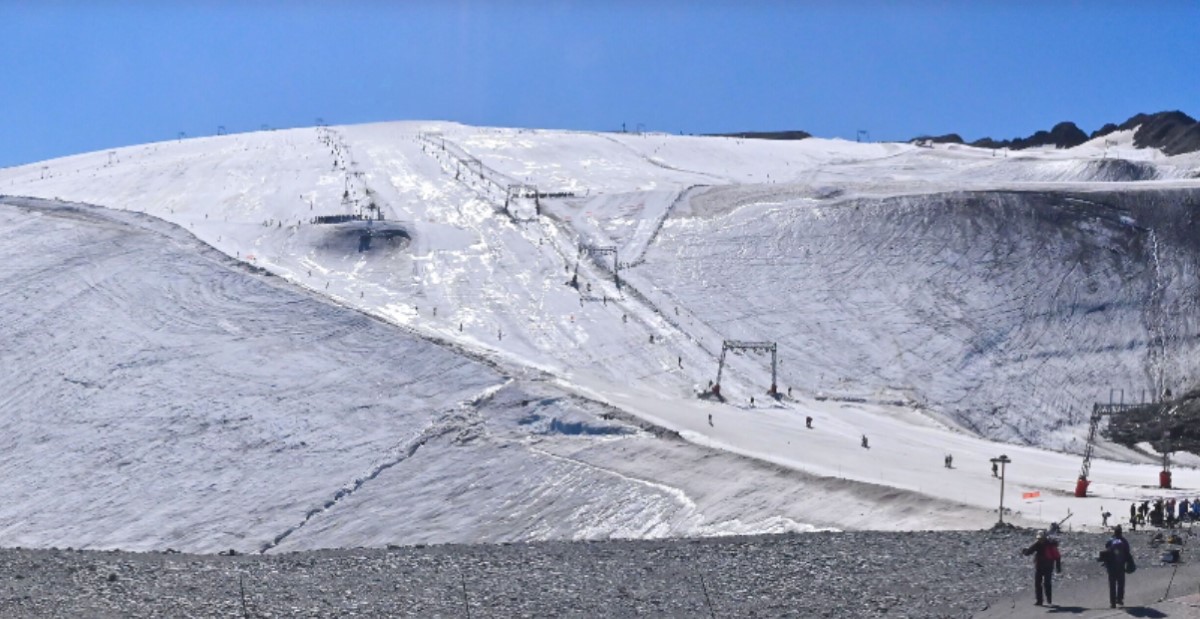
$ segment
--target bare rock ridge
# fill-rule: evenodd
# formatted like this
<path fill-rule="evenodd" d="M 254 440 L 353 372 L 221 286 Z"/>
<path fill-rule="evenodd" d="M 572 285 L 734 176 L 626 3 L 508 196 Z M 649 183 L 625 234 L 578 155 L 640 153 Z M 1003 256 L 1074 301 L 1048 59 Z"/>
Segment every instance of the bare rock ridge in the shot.
<path fill-rule="evenodd" d="M 757 139 L 782 140 L 800 140 L 812 137 L 810 133 L 798 130 L 793 130 L 789 131 L 758 131 L 717 134 L 711 134 L 715 137 L 731 137 Z"/>
<path fill-rule="evenodd" d="M 1027 137 L 997 140 L 988 136 L 968 143 L 957 132 L 940 135 L 923 135 L 914 138 L 908 142 L 963 144 L 984 148 L 1021 150 L 1034 147 L 1053 146 L 1057 148 L 1070 148 L 1117 131 L 1137 129 L 1133 142 L 1137 148 L 1157 148 L 1169 156 L 1200 151 L 1200 123 L 1183 112 L 1175 110 L 1149 114 L 1138 114 L 1120 124 L 1108 123 L 1089 135 L 1072 122 L 1066 121 L 1054 125 L 1049 131 L 1040 130 Z M 798 140 L 812 137 L 810 133 L 803 131 L 778 131 L 756 132 L 745 132 L 711 134 L 718 137 L 732 137 L 756 139 Z"/>
<path fill-rule="evenodd" d="M 1119 126 L 1106 125 L 1090 137 L 1095 138 L 1120 130 L 1138 129 L 1134 136 L 1134 145 L 1140 148 L 1158 148 L 1168 155 L 1176 155 L 1200 150 L 1200 123 L 1181 111 L 1169 111 L 1151 115 L 1141 114 L 1136 115 Z"/>
<path fill-rule="evenodd" d="M 1065 121 L 1057 124 L 1049 131 L 1041 130 L 1026 138 L 1015 138 L 1011 140 L 997 140 L 987 137 L 974 141 L 971 145 L 984 148 L 1007 148 L 1017 150 L 1028 148 L 1046 146 L 1054 146 L 1058 148 L 1070 148 L 1086 142 L 1089 138 L 1087 134 L 1080 129 L 1072 122 Z"/>
<path fill-rule="evenodd" d="M 1083 143 L 1090 139 L 1088 135 L 1071 122 L 1065 121 L 1057 124 L 1049 131 L 1041 130 L 1026 138 L 1014 138 L 1010 140 L 997 140 L 987 137 L 968 143 L 959 135 L 954 133 L 938 136 L 919 136 L 909 141 L 912 143 L 937 143 L 968 144 L 976 147 L 997 149 L 1002 148 L 1017 150 L 1028 148 L 1046 146 L 1053 146 L 1057 148 L 1070 148 Z"/>
<path fill-rule="evenodd" d="M 1070 148 L 1091 140 L 1119 131 L 1135 129 L 1134 143 L 1137 148 L 1156 148 L 1168 155 L 1176 155 L 1200 150 L 1200 123 L 1181 111 L 1166 111 L 1153 114 L 1137 114 L 1120 125 L 1109 123 L 1088 135 L 1071 122 L 1059 122 L 1049 131 L 1038 131 L 1026 138 L 1014 138 L 1010 140 L 997 140 L 987 137 L 968 143 L 972 146 L 987 148 L 1007 148 L 1015 150 L 1044 146 L 1054 146 L 1058 148 Z M 960 135 L 952 133 L 940 136 L 920 136 L 910 142 L 922 142 L 968 144 Z"/>

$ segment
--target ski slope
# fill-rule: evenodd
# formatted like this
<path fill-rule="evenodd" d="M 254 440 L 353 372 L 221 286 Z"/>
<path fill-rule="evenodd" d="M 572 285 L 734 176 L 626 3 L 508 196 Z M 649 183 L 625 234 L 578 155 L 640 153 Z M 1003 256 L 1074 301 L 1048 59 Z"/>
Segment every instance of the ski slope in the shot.
<path fill-rule="evenodd" d="M 1075 524 L 1097 525 L 1099 507 L 1149 494 L 1157 472 L 1153 456 L 1102 443 L 1092 471 L 1094 499 L 1070 498 L 1091 405 L 1119 387 L 1127 396 L 1193 387 L 1197 361 L 1195 210 L 1200 158 L 1133 149 L 1130 131 L 1072 149 L 1013 152 L 813 139 L 795 142 L 467 127 L 451 123 L 403 122 L 238 134 L 128 147 L 0 170 L 0 194 L 102 206 L 110 210 L 10 198 L 1 209 L 5 315 L 5 375 L 6 471 L 42 471 L 43 478 L 7 474 L 4 489 L 17 499 L 0 511 L 0 544 L 263 550 L 405 543 L 703 535 L 831 528 L 921 529 L 988 526 L 1000 494 L 987 460 L 1003 452 L 1012 458 L 1005 499 L 1019 522 L 1043 522 L 1076 512 Z M 771 340 L 780 345 L 779 402 L 768 398 L 770 358 L 733 354 L 721 379 L 725 404 L 695 397 L 714 377 L 722 339 Z M 365 222 L 314 224 L 313 217 L 379 212 L 369 251 L 358 251 Z M 1175 474 L 1180 496 L 1200 494 L 1200 477 L 1185 468 Z M 504 187 L 535 184 L 542 199 L 505 196 Z M 580 245 L 615 249 L 616 255 L 580 255 Z M 75 459 L 52 457 L 67 444 Z"/>

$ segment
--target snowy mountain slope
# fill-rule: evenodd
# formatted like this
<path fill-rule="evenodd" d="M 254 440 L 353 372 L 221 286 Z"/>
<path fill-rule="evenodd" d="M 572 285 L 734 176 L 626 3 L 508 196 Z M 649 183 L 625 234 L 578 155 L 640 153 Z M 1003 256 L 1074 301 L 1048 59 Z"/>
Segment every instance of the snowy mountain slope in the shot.
<path fill-rule="evenodd" d="M 611 410 L 535 383 L 514 382 L 493 368 L 250 272 L 170 226 L 145 216 L 18 199 L 0 207 L 4 325 L 2 425 L 5 451 L 0 536 L 5 545 L 112 547 L 147 550 L 169 547 L 194 551 L 288 549 L 392 543 L 503 541 L 555 538 L 651 537 L 812 529 L 791 517 L 823 513 L 810 497 L 823 482 L 680 441 L 663 441 L 611 417 Z M 952 526 L 964 517 L 983 518 L 981 510 L 959 507 L 921 522 Z M 858 503 L 865 489 L 844 483 L 824 495 Z M 914 498 L 881 511 L 896 516 L 927 498 Z M 706 479 L 747 470 L 742 480 L 715 485 Z M 679 473 L 701 462 L 701 477 Z M 840 523 L 844 517 L 824 512 L 823 520 Z"/>
<path fill-rule="evenodd" d="M 389 328 L 380 323 L 283 289 L 266 278 L 245 275 L 233 262 L 186 237 L 130 217 L 115 219 L 91 212 L 3 208 L 4 305 L 3 392 L 6 500 L 0 512 L 6 544 L 36 544 L 49 535 L 80 545 L 120 543 L 145 547 L 149 543 L 212 549 L 245 546 L 286 528 L 308 506 L 321 504 L 339 485 L 353 481 L 412 442 L 430 424 L 503 379 L 485 366 Z"/>
<path fill-rule="evenodd" d="M 1200 203 L 1200 191 L 1058 193 L 1036 192 L 987 192 L 877 199 L 778 201 L 779 193 L 757 186 L 733 186 L 699 193 L 672 212 L 644 265 L 630 273 L 669 293 L 673 303 L 693 308 L 713 298 L 738 301 L 708 305 L 707 317 L 733 339 L 777 339 L 786 351 L 780 382 L 806 392 L 840 397 L 911 401 L 930 407 L 988 436 L 1070 448 L 1075 432 L 1047 435 L 1064 424 L 1085 421 L 1093 402 L 1114 386 L 1153 394 L 1188 387 L 1200 374 L 1197 357 L 1198 314 L 1194 292 L 1199 286 L 1194 214 Z"/>
<path fill-rule="evenodd" d="M 983 525 L 994 499 L 986 460 L 1002 449 L 1039 468 L 1037 474 L 1013 471 L 1012 488 L 1069 489 L 1079 457 L 993 444 L 953 429 L 956 420 L 992 436 L 1068 447 L 1082 431 L 1080 412 L 1115 386 L 1135 390 L 1190 380 L 1193 258 L 1181 217 L 1190 215 L 1193 159 L 1144 157 L 1156 180 L 1121 184 L 1095 144 L 1006 158 L 987 150 L 813 140 L 795 142 L 471 128 L 447 123 L 391 123 L 236 135 L 134 147 L 0 170 L 0 190 L 147 212 L 175 223 L 226 254 L 420 335 L 449 343 L 506 372 L 551 377 L 557 391 L 614 407 L 683 433 L 692 446 L 664 448 L 658 440 L 639 440 L 636 459 L 622 458 L 620 441 L 565 443 L 511 460 L 510 447 L 490 446 L 483 461 L 508 462 L 502 469 L 527 471 L 528 485 L 504 486 L 463 452 L 448 449 L 410 483 L 368 486 L 282 540 L 280 547 L 395 540 L 519 539 L 542 536 L 695 534 L 820 526 L 891 528 Z M 763 408 L 769 360 L 735 355 L 721 384 L 735 400 L 725 405 L 695 400 L 694 389 L 713 378 L 722 338 L 773 338 L 781 343 L 781 388 L 795 387 L 794 398 Z M 503 213 L 503 196 L 456 161 L 476 158 L 487 178 L 536 184 L 541 192 L 575 195 L 544 198 L 537 221 L 515 221 Z M 313 225 L 312 216 L 349 213 L 374 203 L 399 235 L 359 253 L 354 225 Z M 1106 496 L 1136 496 L 1153 467 L 1102 463 L 1093 469 Z M 783 468 L 745 470 L 752 480 L 704 478 L 686 463 L 739 453 Z M 455 437 L 499 414 L 476 407 L 424 444 L 457 446 Z M 433 497 L 418 492 L 460 475 L 490 489 Z M 514 498 L 528 490 L 538 497 L 577 491 L 576 510 Z M 644 480 L 590 485 L 574 474 L 577 466 Z M 579 256 L 579 243 L 618 248 L 619 288 L 608 256 Z M 594 508 L 633 487 L 638 513 Z M 815 400 L 828 395 L 876 401 L 912 401 L 922 409 Z M 821 497 L 839 491 L 863 510 L 831 509 Z M 506 525 L 487 519 L 492 498 L 514 510 Z M 955 452 L 962 473 L 939 467 L 945 451 Z M 1128 460 L 1142 456 L 1106 446 L 1101 451 Z M 1160 257 L 1155 276 L 1145 275 L 1149 256 Z M 806 414 L 817 416 L 819 432 L 803 428 Z M 1116 201 L 1114 209 L 1068 204 Z M 861 433 L 872 435 L 872 450 L 857 446 Z M 515 423 L 517 437 L 532 435 L 526 424 Z M 1156 253 L 1141 228 L 1155 230 Z M 668 466 L 662 453 L 683 450 Z"/>

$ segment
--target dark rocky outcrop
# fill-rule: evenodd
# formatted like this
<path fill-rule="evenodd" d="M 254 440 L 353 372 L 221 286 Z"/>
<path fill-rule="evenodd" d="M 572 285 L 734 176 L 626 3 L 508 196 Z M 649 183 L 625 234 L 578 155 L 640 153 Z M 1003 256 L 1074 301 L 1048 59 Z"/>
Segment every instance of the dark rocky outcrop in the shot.
<path fill-rule="evenodd" d="M 1113 123 L 1107 123 L 1099 129 L 1093 132 L 1089 137 L 1092 139 L 1108 135 L 1116 131 L 1121 130 L 1119 126 Z"/>
<path fill-rule="evenodd" d="M 731 137 L 755 139 L 784 140 L 800 140 L 812 137 L 810 133 L 798 130 L 791 130 L 789 131 L 751 132 L 723 133 L 724 134 L 709 134 L 713 137 Z"/>
<path fill-rule="evenodd" d="M 1086 142 L 1089 136 L 1070 121 L 1057 123 L 1050 131 L 1039 131 L 1026 138 L 1015 138 L 1011 140 L 995 140 L 991 138 L 983 138 L 971 143 L 972 146 L 987 148 L 1007 148 L 1015 150 L 1044 146 L 1053 146 L 1057 148 L 1070 148 Z"/>
<path fill-rule="evenodd" d="M 1004 148 L 1019 150 L 1036 147 L 1051 146 L 1058 148 L 1071 148 L 1089 140 L 1105 136 L 1117 131 L 1137 128 L 1134 138 L 1134 145 L 1139 148 L 1156 148 L 1169 155 L 1200 151 L 1200 123 L 1181 111 L 1165 111 L 1153 114 L 1137 114 L 1121 124 L 1107 123 L 1089 135 L 1072 122 L 1066 121 L 1054 125 L 1049 131 L 1041 130 L 1027 137 L 1008 140 L 996 140 L 988 136 L 968 143 L 972 146 L 996 149 Z M 777 140 L 799 140 L 813 137 L 809 132 L 796 130 L 786 131 L 744 132 L 713 134 L 707 134 L 713 137 L 729 137 Z M 921 135 L 908 141 L 914 144 L 929 144 L 933 143 L 968 144 L 957 132 L 940 135 Z"/>
<path fill-rule="evenodd" d="M 1168 111 L 1150 115 L 1142 114 L 1135 115 L 1117 128 L 1121 130 L 1137 129 L 1134 135 L 1134 145 L 1139 148 L 1156 148 L 1168 155 L 1175 155 L 1200 150 L 1200 123 L 1181 111 Z"/>
<path fill-rule="evenodd" d="M 963 138 L 959 135 L 955 133 L 952 133 L 939 136 L 919 136 L 910 140 L 910 143 L 938 143 L 963 144 L 964 142 Z"/>
<path fill-rule="evenodd" d="M 1119 124 L 1107 123 L 1089 135 L 1082 131 L 1073 122 L 1061 122 L 1048 131 L 1039 131 L 1026 138 L 1015 138 L 1011 140 L 997 140 L 987 137 L 971 142 L 972 146 L 995 149 L 1004 148 L 1015 150 L 1051 145 L 1057 148 L 1069 148 L 1114 132 L 1135 129 L 1134 144 L 1137 148 L 1156 148 L 1168 155 L 1172 155 L 1200 151 L 1200 122 L 1177 110 L 1148 114 L 1138 114 Z M 953 133 L 940 136 L 922 136 L 912 139 L 909 143 L 966 143 L 958 134 Z"/>

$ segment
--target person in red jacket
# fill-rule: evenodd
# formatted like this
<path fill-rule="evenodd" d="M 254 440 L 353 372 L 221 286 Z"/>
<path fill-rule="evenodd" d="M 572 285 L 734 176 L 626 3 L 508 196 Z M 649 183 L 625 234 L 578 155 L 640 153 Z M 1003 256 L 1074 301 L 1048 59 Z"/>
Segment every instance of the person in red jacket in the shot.
<path fill-rule="evenodd" d="M 1055 571 L 1061 574 L 1061 558 L 1058 548 L 1058 541 L 1048 537 L 1044 531 L 1038 531 L 1035 542 L 1021 552 L 1026 556 L 1033 555 L 1035 571 L 1035 592 L 1036 598 L 1035 605 L 1042 606 L 1044 600 L 1047 605 L 1053 605 L 1052 598 L 1052 575 Z"/>

